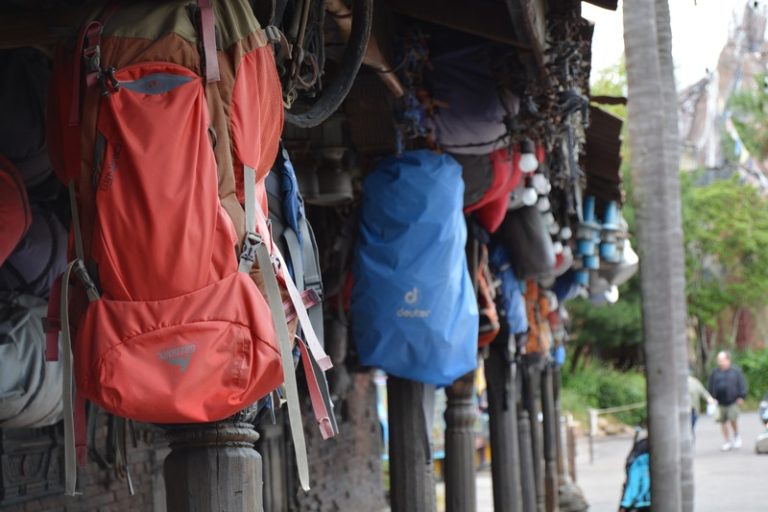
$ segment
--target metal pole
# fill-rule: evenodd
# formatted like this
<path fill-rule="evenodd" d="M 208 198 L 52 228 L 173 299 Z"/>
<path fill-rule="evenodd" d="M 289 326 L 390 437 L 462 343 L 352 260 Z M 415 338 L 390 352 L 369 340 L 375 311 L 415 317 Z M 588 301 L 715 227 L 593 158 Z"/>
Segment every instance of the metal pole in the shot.
<path fill-rule="evenodd" d="M 475 372 L 473 371 L 455 381 L 450 387 L 446 388 L 447 406 L 445 413 L 446 426 L 445 437 L 445 476 L 446 498 L 446 512 L 474 512 L 476 508 L 475 430 L 476 408 L 474 397 L 474 388 Z M 409 509 L 415 511 L 421 509 Z"/>
<path fill-rule="evenodd" d="M 250 423 L 221 422 L 216 424 L 175 428 L 167 432 L 171 450 L 164 463 L 167 509 L 174 512 L 208 512 L 215 511 L 240 512 L 259 512 L 263 511 L 262 492 L 262 462 L 260 454 L 253 447 L 259 436 Z"/>
<path fill-rule="evenodd" d="M 559 509 L 558 500 L 558 483 L 556 461 L 557 418 L 555 409 L 552 366 L 548 363 L 541 373 L 541 386 L 543 421 L 543 447 L 545 466 L 544 476 L 545 484 L 545 511 L 550 512 L 555 512 Z"/>
<path fill-rule="evenodd" d="M 430 440 L 424 408 L 424 384 L 395 377 L 389 375 L 387 382 L 389 435 L 390 500 L 391 512 L 435 512 L 436 506 L 434 471 Z"/>
<path fill-rule="evenodd" d="M 494 511 L 519 512 L 522 508 L 522 494 L 520 478 L 520 466 L 517 421 L 517 405 L 516 364 L 512 359 L 510 347 L 499 339 L 490 346 L 489 355 L 485 362 L 485 373 L 488 390 L 489 421 L 492 456 L 491 461 Z"/>

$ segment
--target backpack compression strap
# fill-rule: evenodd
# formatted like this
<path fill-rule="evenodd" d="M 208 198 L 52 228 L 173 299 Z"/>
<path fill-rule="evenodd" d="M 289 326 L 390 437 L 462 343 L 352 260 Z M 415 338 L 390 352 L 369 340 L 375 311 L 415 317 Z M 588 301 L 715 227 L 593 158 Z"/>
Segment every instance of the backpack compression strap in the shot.
<path fill-rule="evenodd" d="M 303 490 L 309 491 L 309 473 L 306 446 L 298 398 L 298 390 L 293 359 L 293 353 L 289 336 L 286 318 L 276 277 L 270 256 L 261 236 L 256 233 L 256 215 L 263 219 L 264 215 L 256 201 L 255 192 L 256 176 L 253 168 L 244 165 L 244 188 L 245 192 L 246 232 L 240 262 L 239 271 L 248 273 L 256 259 L 261 271 L 274 326 L 278 339 L 285 385 L 290 428 L 295 449 L 300 484 Z"/>
<path fill-rule="evenodd" d="M 84 252 L 74 181 L 70 181 L 69 186 L 70 205 L 72 216 L 72 228 L 74 233 L 76 258 L 69 263 L 61 279 L 59 322 L 62 339 L 61 348 L 63 353 L 64 435 L 65 469 L 65 495 L 76 495 L 77 465 L 83 466 L 87 461 L 87 435 L 85 419 L 85 401 L 75 388 L 74 381 L 73 358 L 69 317 L 69 290 L 71 275 L 74 272 L 82 283 L 86 291 L 89 301 L 98 300 L 100 296 L 98 290 L 89 275 L 83 262 Z"/>

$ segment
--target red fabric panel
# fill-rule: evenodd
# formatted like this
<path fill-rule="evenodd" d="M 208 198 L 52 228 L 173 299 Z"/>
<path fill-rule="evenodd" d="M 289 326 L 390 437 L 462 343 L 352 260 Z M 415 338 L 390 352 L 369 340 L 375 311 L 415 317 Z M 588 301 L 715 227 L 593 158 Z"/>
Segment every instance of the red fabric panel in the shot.
<path fill-rule="evenodd" d="M 13 164 L 0 155 L 0 266 L 8 258 L 29 228 L 32 220 L 30 207 L 26 191 L 21 177 Z"/>
<path fill-rule="evenodd" d="M 516 152 L 510 154 L 508 148 L 501 148 L 490 154 L 494 174 L 492 184 L 483 198 L 476 203 L 464 209 L 466 213 L 475 212 L 476 219 L 486 230 L 492 233 L 498 229 L 502 222 L 506 213 L 511 191 L 518 185 L 522 176 L 519 166 L 520 155 Z"/>
<path fill-rule="evenodd" d="M 116 73 L 116 78 L 122 82 L 158 77 L 190 78 L 188 82 L 162 93 L 147 93 L 131 90 L 125 84 L 100 105 L 98 129 L 107 141 L 96 193 L 96 222 L 91 252 L 99 267 L 99 275 L 104 295 L 108 298 L 122 300 L 155 300 L 179 296 L 220 280 L 238 269 L 235 251 L 223 251 L 222 247 L 234 247 L 237 241 L 234 227 L 219 202 L 216 163 L 208 135 L 209 117 L 201 79 L 186 68 L 171 63 L 144 63 L 124 68 Z"/>
<path fill-rule="evenodd" d="M 86 313 L 77 338 L 79 356 L 76 360 L 77 387 L 86 398 L 114 413 L 141 421 L 160 423 L 208 422 L 225 418 L 263 397 L 284 380 L 268 306 L 247 274 L 236 272 L 225 279 L 201 290 L 168 300 L 137 302 L 108 300 L 104 299 L 91 303 Z"/>

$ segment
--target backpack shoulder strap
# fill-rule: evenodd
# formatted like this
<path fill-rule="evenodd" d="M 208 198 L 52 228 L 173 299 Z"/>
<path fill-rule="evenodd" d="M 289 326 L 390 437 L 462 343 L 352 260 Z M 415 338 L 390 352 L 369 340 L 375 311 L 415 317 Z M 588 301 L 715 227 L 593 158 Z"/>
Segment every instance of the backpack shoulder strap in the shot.
<path fill-rule="evenodd" d="M 261 237 L 255 231 L 257 217 L 265 221 L 264 214 L 256 201 L 255 194 L 256 174 L 254 169 L 244 165 L 244 178 L 246 225 L 246 240 L 244 241 L 239 270 L 248 273 L 256 259 L 261 270 L 274 327 L 277 335 L 286 391 L 287 406 L 292 437 L 294 444 L 300 483 L 303 490 L 309 491 L 309 474 L 306 448 L 298 396 L 298 388 L 295 375 L 293 352 L 288 332 L 287 323 L 275 272 L 268 250 Z"/>

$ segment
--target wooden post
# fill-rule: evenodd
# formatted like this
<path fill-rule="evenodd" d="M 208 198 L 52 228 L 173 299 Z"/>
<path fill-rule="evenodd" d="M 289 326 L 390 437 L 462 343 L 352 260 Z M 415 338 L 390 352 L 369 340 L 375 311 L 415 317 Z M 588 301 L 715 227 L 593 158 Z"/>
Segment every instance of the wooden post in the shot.
<path fill-rule="evenodd" d="M 262 457 L 263 465 L 263 509 L 270 512 L 289 512 L 289 500 L 286 491 L 289 487 L 290 477 L 288 472 L 294 468 L 287 458 L 293 454 L 288 448 L 285 432 L 287 422 L 282 408 L 275 410 L 276 421 L 273 425 L 270 420 L 263 420 L 259 426 L 259 440 L 256 446 Z"/>
<path fill-rule="evenodd" d="M 249 423 L 221 422 L 202 426 L 177 427 L 167 432 L 171 450 L 164 463 L 167 507 L 170 512 L 207 512 L 216 511 L 239 512 L 259 512 L 263 511 L 262 494 L 262 458 L 253 447 L 259 436 Z"/>
<path fill-rule="evenodd" d="M 568 466 L 570 479 L 573 483 L 577 483 L 576 460 L 576 444 L 575 427 L 571 416 L 569 414 L 567 421 L 567 434 L 568 456 Z"/>
<path fill-rule="evenodd" d="M 415 511 L 434 512 L 436 508 L 434 469 L 431 450 L 430 434 L 427 430 L 427 421 L 424 411 L 424 384 L 389 376 L 387 382 L 389 439 L 390 499 L 392 512 L 410 512 Z"/>
<path fill-rule="evenodd" d="M 552 370 L 553 372 L 553 383 L 555 411 L 555 418 L 557 427 L 556 448 L 556 455 L 558 483 L 561 487 L 568 479 L 567 463 L 566 452 L 566 443 L 565 439 L 566 431 L 566 420 L 562 413 L 560 405 L 561 372 L 560 367 L 555 365 Z"/>
<path fill-rule="evenodd" d="M 541 373 L 541 387 L 543 422 L 543 447 L 545 466 L 544 476 L 545 486 L 545 511 L 550 512 L 555 512 L 559 509 L 558 500 L 558 482 L 556 462 L 556 442 L 559 421 L 556 415 L 553 384 L 553 370 L 551 364 L 547 364 Z"/>
<path fill-rule="evenodd" d="M 534 465 L 530 423 L 528 412 L 525 408 L 521 406 L 518 412 L 518 434 L 520 461 L 520 468 L 522 507 L 522 512 L 536 512 L 537 508 L 536 501 L 536 483 L 533 469 Z"/>
<path fill-rule="evenodd" d="M 531 469 L 534 475 L 537 510 L 544 510 L 545 487 L 544 482 L 544 451 L 542 439 L 542 428 L 539 418 L 542 412 L 540 399 L 541 359 L 541 354 L 529 354 L 524 357 L 526 371 L 524 380 L 525 400 L 525 406 L 528 412 L 530 429 L 531 446 L 533 457 Z"/>
<path fill-rule="evenodd" d="M 474 458 L 475 454 L 475 429 L 476 407 L 474 399 L 474 386 L 475 372 L 473 371 L 455 381 L 452 386 L 446 388 L 447 406 L 445 413 L 446 426 L 445 437 L 445 476 L 446 498 L 446 512 L 474 512 L 476 508 L 476 471 Z"/>
<path fill-rule="evenodd" d="M 494 510 L 499 511 L 519 512 L 522 508 L 522 494 L 520 478 L 520 465 L 517 421 L 517 405 L 516 364 L 513 359 L 509 345 L 498 341 L 490 346 L 489 355 L 485 362 L 485 371 L 488 393 L 490 439 L 492 454 L 491 460 Z"/>

